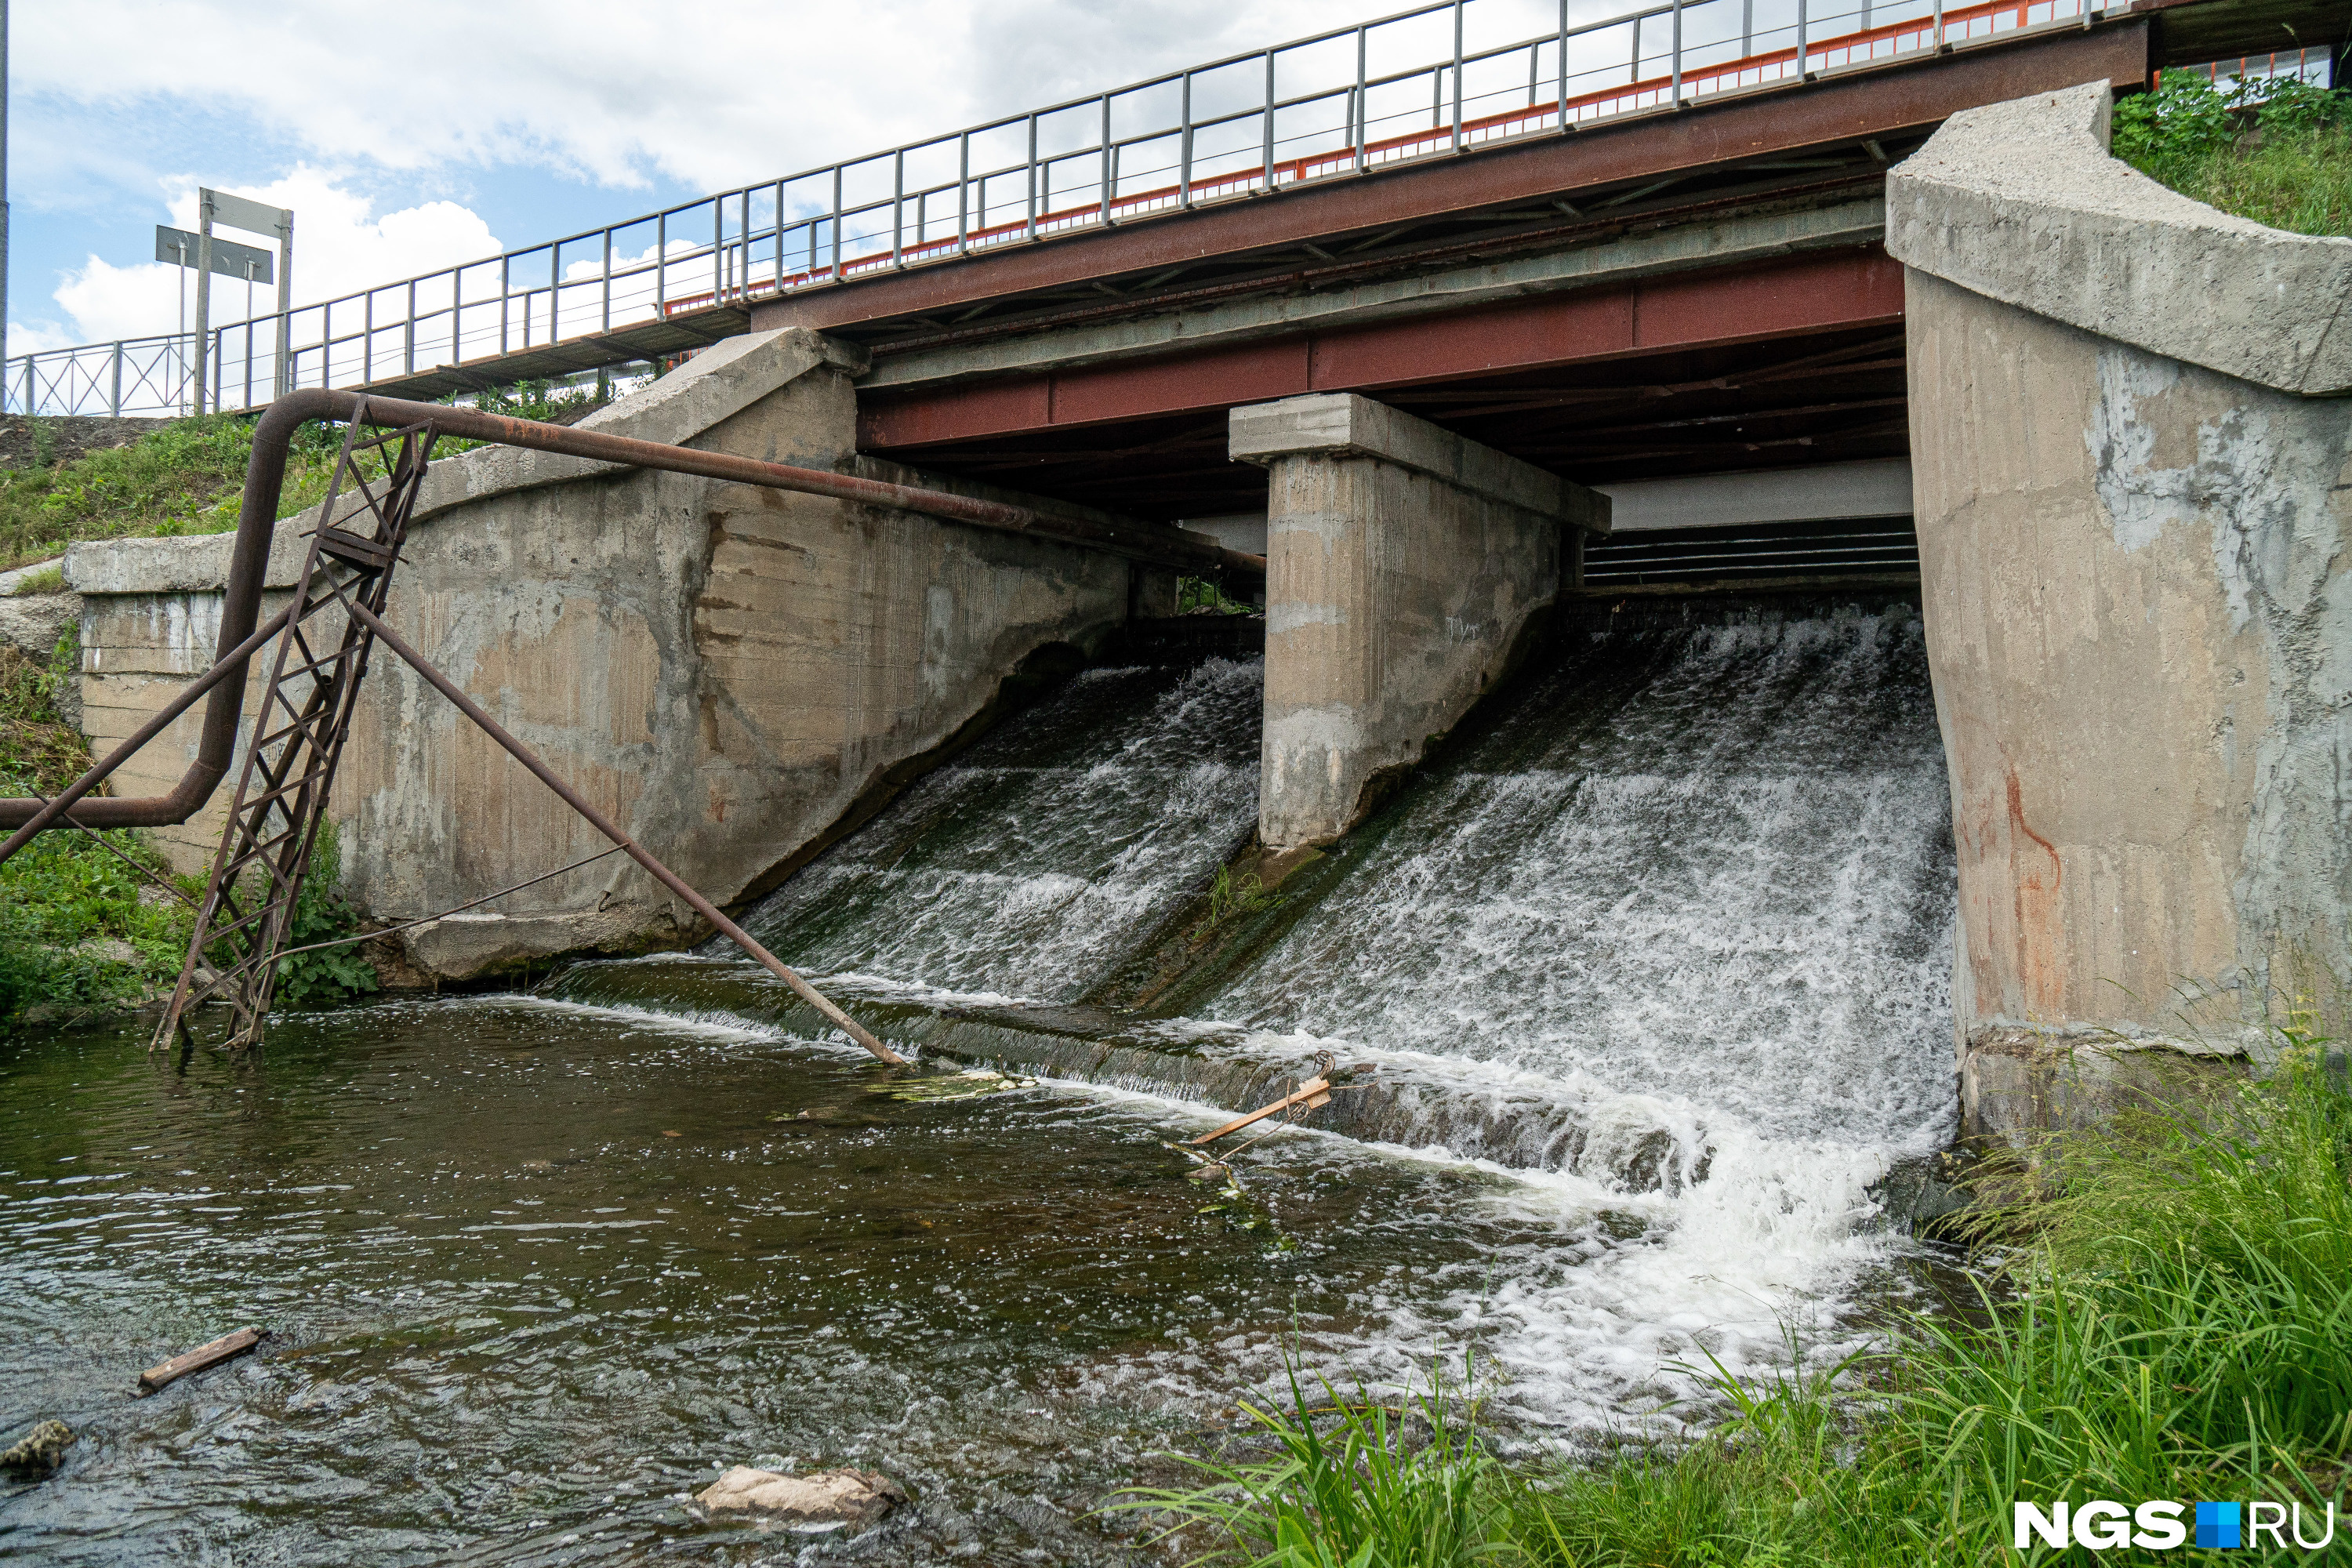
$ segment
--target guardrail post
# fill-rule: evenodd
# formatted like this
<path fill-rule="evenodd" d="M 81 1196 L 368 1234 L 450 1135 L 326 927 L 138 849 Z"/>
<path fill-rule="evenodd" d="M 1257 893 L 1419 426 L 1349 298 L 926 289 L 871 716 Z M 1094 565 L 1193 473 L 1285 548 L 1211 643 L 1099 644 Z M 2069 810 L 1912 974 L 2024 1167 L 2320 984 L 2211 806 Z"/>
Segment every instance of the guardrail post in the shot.
<path fill-rule="evenodd" d="M 37 413 L 35 393 L 36 386 L 34 356 L 27 354 L 23 361 L 25 368 L 22 411 L 28 418 Z"/>
<path fill-rule="evenodd" d="M 1465 0 L 1454 0 L 1454 54 L 1452 81 L 1452 152 L 1460 153 L 1463 145 L 1463 74 Z"/>
<path fill-rule="evenodd" d="M 750 282 L 752 246 L 748 185 L 742 189 L 739 197 L 739 231 L 737 246 L 737 258 L 740 264 L 734 270 L 739 279 L 738 289 L 748 306 L 751 294 Z"/>
<path fill-rule="evenodd" d="M 1262 176 L 1264 188 L 1269 195 L 1275 191 L 1276 96 L 1276 53 L 1269 49 L 1265 52 L 1265 99 L 1263 137 Z"/>
<path fill-rule="evenodd" d="M 1112 143 L 1110 95 L 1107 93 L 1101 96 L 1099 110 L 1100 116 L 1101 200 L 1098 221 L 1107 227 L 1112 223 L 1111 211 L 1116 180 L 1115 153 Z"/>
<path fill-rule="evenodd" d="M 1369 130 L 1369 115 L 1367 58 L 1367 27 L 1360 26 L 1357 30 L 1356 85 L 1353 110 L 1354 169 L 1359 174 L 1364 173 L 1367 167 Z"/>
<path fill-rule="evenodd" d="M 893 234 L 892 262 L 894 268 L 902 266 L 904 152 L 903 146 L 894 153 Z"/>
<path fill-rule="evenodd" d="M 406 285 L 406 309 L 404 325 L 404 374 L 413 374 L 415 368 L 415 280 L 412 279 Z"/>
<path fill-rule="evenodd" d="M 969 254 L 970 212 L 970 131 L 965 131 L 959 135 L 959 163 L 958 255 Z"/>
<path fill-rule="evenodd" d="M 509 351 L 510 301 L 511 261 L 510 255 L 502 255 L 500 258 L 500 297 L 499 353 L 503 357 Z"/>
<path fill-rule="evenodd" d="M 1753 36 L 1753 13 L 1754 0 L 1742 0 L 1742 26 L 1740 58 L 1745 59 L 1754 53 L 1752 39 Z"/>
<path fill-rule="evenodd" d="M 123 350 L 123 342 L 119 340 L 113 343 L 111 361 L 110 411 L 110 416 L 118 418 L 121 416 L 121 378 Z"/>
<path fill-rule="evenodd" d="M 1681 85 L 1682 78 L 1682 0 L 1672 0 L 1670 47 L 1671 97 L 1673 105 L 1678 109 L 1682 104 Z M 1801 18 L 1802 0 L 1799 0 Z"/>
<path fill-rule="evenodd" d="M 776 182 L 774 192 L 774 242 L 773 263 L 774 290 L 781 297 L 784 276 L 782 256 L 785 228 L 784 213 L 784 183 L 781 179 Z"/>
<path fill-rule="evenodd" d="M 1808 21 L 1808 10 L 1806 0 L 1797 0 L 1797 62 L 1800 79 L 1810 79 Z"/>
<path fill-rule="evenodd" d="M 1944 47 L 1945 42 L 1944 0 L 1935 0 L 1933 16 L 1934 19 L 1933 34 L 1934 47 L 1938 52 Z"/>
<path fill-rule="evenodd" d="M 1026 201 L 1027 205 L 1024 239 L 1033 240 L 1036 237 L 1038 184 L 1037 154 L 1038 131 L 1038 116 L 1033 112 L 1028 118 L 1027 131 Z"/>
<path fill-rule="evenodd" d="M 831 232 L 831 278 L 835 282 L 842 281 L 842 235 L 843 173 L 841 164 L 833 165 Z"/>
<path fill-rule="evenodd" d="M 1192 72 L 1188 70 L 1181 75 L 1180 115 L 1180 178 L 1179 206 L 1188 210 L 1192 204 L 1192 181 L 1193 132 L 1192 108 Z"/>
<path fill-rule="evenodd" d="M 1558 92 L 1557 104 L 1558 129 L 1564 134 L 1572 129 L 1568 100 L 1568 60 L 1567 48 L 1569 27 L 1567 0 L 1560 0 L 1559 9 L 1557 47 Z"/>

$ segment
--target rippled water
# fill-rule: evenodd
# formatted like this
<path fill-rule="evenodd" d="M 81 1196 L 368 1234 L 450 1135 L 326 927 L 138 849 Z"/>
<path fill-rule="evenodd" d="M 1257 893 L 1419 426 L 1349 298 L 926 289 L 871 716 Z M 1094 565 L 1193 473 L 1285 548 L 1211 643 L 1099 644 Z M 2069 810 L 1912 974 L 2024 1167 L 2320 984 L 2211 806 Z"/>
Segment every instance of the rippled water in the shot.
<path fill-rule="evenodd" d="M 1799 613 L 1569 640 L 1495 703 L 1367 829 L 1295 884 L 1186 1015 L 1117 1017 L 1073 1005 L 1166 924 L 1249 830 L 1255 813 L 1256 666 L 1091 672 L 919 785 L 778 891 L 753 922 L 787 957 L 833 977 L 887 1032 L 945 1055 L 1025 1067 L 1040 1083 L 950 1101 L 899 1099 L 910 1078 L 816 1038 L 811 1019 L 764 973 L 719 952 L 576 967 L 528 995 L 404 1002 L 278 1017 L 261 1061 L 150 1059 L 136 1026 L 0 1046 L 0 1436 L 54 1414 L 86 1434 L 58 1480 L 0 1488 L 0 1557 L 43 1562 L 781 1562 L 844 1544 L 701 1520 L 685 1499 L 725 1464 L 876 1465 L 907 1479 L 921 1506 L 864 1548 L 877 1561 L 1110 1562 L 1131 1555 L 1118 1526 L 1087 1516 L 1122 1483 L 1171 1478 L 1163 1449 L 1202 1450 L 1292 1348 L 1315 1371 L 1390 1386 L 1473 1350 L 1499 1432 L 1524 1444 L 1653 1426 L 1702 1350 L 1744 1370 L 1779 1357 L 1786 1326 L 1832 1347 L 1910 1268 L 1872 1184 L 1947 1129 L 1950 858 L 1916 612 Z M 1279 1132 L 1238 1158 L 1248 1199 L 1220 1205 L 1170 1143 L 1262 1097 L 1325 1045 L 1381 1069 L 1313 1131 Z M 267 1352 L 134 1402 L 138 1369 L 247 1321 L 276 1331 Z"/>
<path fill-rule="evenodd" d="M 890 1560 L 1114 1560 L 1117 1533 L 1083 1517 L 1163 1447 L 1200 1442 L 1298 1329 L 1312 1358 L 1417 1359 L 1459 1320 L 1501 1257 L 1601 1247 L 1642 1218 L 1467 1169 L 1388 1157 L 1338 1139 L 1298 1136 L 1265 1146 L 1248 1177 L 1263 1213 L 1219 1215 L 1164 1140 L 1207 1124 L 1202 1112 L 1136 1097 L 1048 1086 L 942 1103 L 892 1100 L 889 1070 L 829 1047 L 493 997 L 281 1016 L 264 1063 L 149 1059 L 136 1028 L 64 1037 L 0 1056 L 0 1423 L 60 1415 L 83 1436 L 60 1479 L 0 1489 L 0 1558 L 48 1563 L 640 1562 L 730 1552 L 787 1560 L 801 1542 L 698 1520 L 680 1499 L 723 1465 L 782 1455 L 803 1468 L 877 1464 L 906 1478 L 923 1500 Z M 275 1331 L 266 1352 L 133 1400 L 139 1369 L 248 1321 Z"/>

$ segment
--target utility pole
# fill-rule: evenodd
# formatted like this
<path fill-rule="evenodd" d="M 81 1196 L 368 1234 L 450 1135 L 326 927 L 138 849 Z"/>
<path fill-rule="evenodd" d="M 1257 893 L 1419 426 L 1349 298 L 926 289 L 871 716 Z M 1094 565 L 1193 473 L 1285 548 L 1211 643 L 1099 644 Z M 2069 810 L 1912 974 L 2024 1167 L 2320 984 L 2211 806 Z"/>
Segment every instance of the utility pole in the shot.
<path fill-rule="evenodd" d="M 0 0 L 0 371 L 5 371 L 5 336 L 7 319 L 8 216 L 6 188 L 7 56 L 8 14 L 6 0 Z M 33 411 L 28 407 L 25 412 L 28 415 Z"/>

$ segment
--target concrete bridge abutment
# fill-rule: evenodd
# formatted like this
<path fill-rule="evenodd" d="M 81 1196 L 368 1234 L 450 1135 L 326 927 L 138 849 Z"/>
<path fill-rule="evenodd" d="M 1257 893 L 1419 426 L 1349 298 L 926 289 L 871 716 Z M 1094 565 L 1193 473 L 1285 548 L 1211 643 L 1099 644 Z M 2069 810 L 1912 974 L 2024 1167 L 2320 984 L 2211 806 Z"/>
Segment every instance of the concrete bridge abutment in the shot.
<path fill-rule="evenodd" d="M 1330 393 L 1235 408 L 1229 418 L 1231 457 L 1268 468 L 1266 657 L 1260 837 L 1274 851 L 1328 843 L 1362 820 L 1386 790 L 1510 669 L 1558 593 L 1577 584 L 1583 535 L 1608 530 L 1608 498 L 1360 395 Z"/>
<path fill-rule="evenodd" d="M 2352 242 L 2291 236 L 2220 214 L 2158 186 L 2105 154 L 2107 89 L 2096 84 L 1959 114 L 1889 180 L 1889 249 L 1906 263 L 1913 458 L 1926 629 L 1951 782 L 1960 896 L 1954 996 L 1965 1130 L 2014 1137 L 2099 1117 L 2138 1095 L 2172 1097 L 2189 1081 L 2269 1060 L 2298 1013 L 2340 1026 L 2352 907 Z"/>
<path fill-rule="evenodd" d="M 1035 535 L 990 531 L 897 510 L 493 446 L 432 464 L 387 605 L 386 619 L 562 775 L 707 896 L 722 904 L 755 895 L 869 814 L 900 784 L 984 728 L 1013 684 L 1045 658 L 1075 665 L 1135 614 L 1172 597 L 1172 574 L 1111 553 Z M 366 914 L 387 924 L 433 914 L 598 853 L 606 844 L 403 664 L 379 652 L 362 693 L 333 795 L 347 892 Z M 585 422 L 613 434 L 982 494 L 988 488 L 870 463 L 857 455 L 855 376 L 866 367 L 863 351 L 801 328 L 731 338 Z M 228 552 L 218 537 L 106 541 L 74 547 L 65 570 L 82 597 L 85 727 L 102 752 L 210 664 Z M 407 957 L 427 973 L 455 979 L 560 952 L 666 945 L 702 935 L 694 915 L 617 856 L 409 934 Z M 131 794 L 167 786 L 194 752 L 194 714 L 149 746 L 118 781 Z M 158 838 L 183 870 L 207 867 L 233 791 L 235 770 L 204 812 Z M 316 510 L 279 523 L 264 613 L 284 605 Z"/>

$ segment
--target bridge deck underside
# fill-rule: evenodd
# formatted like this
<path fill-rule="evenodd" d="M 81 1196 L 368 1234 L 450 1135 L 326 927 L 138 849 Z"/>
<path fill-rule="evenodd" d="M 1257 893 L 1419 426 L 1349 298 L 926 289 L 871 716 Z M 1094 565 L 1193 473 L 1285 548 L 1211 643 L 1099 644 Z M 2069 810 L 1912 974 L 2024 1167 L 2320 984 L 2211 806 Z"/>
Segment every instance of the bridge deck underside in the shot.
<path fill-rule="evenodd" d="M 1226 459 L 1226 417 L 1232 406 L 1316 391 L 1358 391 L 1585 484 L 1900 456 L 1908 452 L 1899 268 L 1874 247 L 1831 252 L 1737 271 L 1681 275 L 1541 298 L 1499 308 L 1164 358 L 865 400 L 860 447 L 928 468 L 1148 517 L 1171 520 L 1255 510 L 1264 504 L 1265 471 Z"/>

